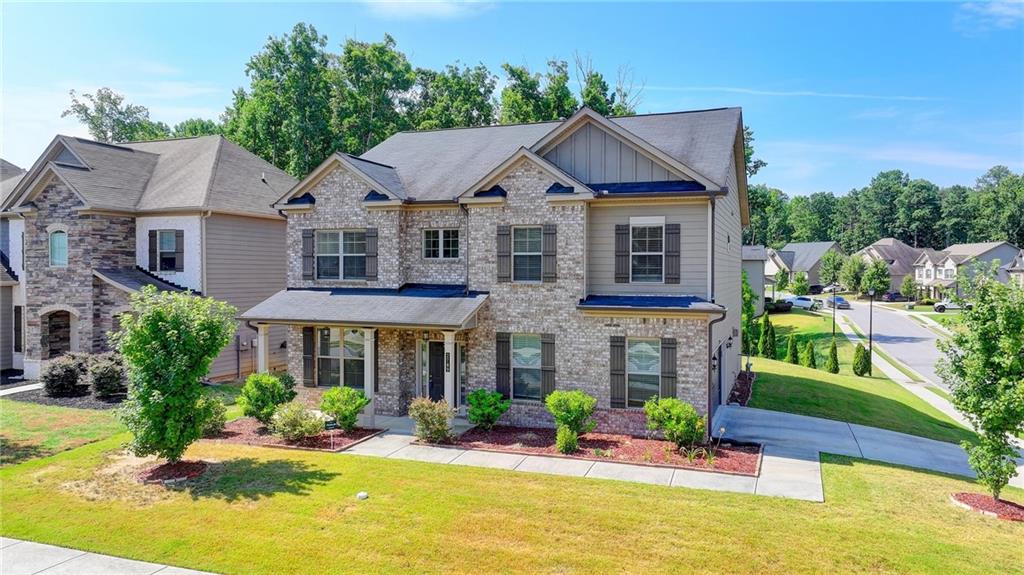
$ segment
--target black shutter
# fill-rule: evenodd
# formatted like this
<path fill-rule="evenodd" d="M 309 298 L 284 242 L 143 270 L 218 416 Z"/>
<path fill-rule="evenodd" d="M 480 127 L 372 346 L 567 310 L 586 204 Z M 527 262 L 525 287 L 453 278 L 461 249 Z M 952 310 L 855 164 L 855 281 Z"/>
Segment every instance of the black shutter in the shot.
<path fill-rule="evenodd" d="M 502 394 L 505 399 L 510 398 L 510 391 L 511 369 L 510 363 L 511 355 L 511 342 L 509 333 L 501 332 L 495 333 L 496 347 L 496 391 Z"/>
<path fill-rule="evenodd" d="M 511 281 L 511 228 L 507 225 L 497 225 L 496 252 L 497 282 L 507 282 Z"/>
<path fill-rule="evenodd" d="M 541 364 L 542 375 L 541 386 L 541 401 L 545 400 L 548 395 L 555 390 L 556 385 L 555 378 L 556 373 L 555 368 L 555 334 L 541 334 L 541 349 L 542 353 Z"/>
<path fill-rule="evenodd" d="M 622 408 L 626 407 L 626 344 L 625 337 L 621 336 L 610 336 L 610 406 L 613 408 Z"/>
<path fill-rule="evenodd" d="M 676 398 L 677 369 L 677 343 L 675 338 L 661 338 L 661 381 L 660 396 L 664 398 L 668 397 Z"/>
<path fill-rule="evenodd" d="M 175 230 L 175 263 L 174 268 L 176 272 L 180 272 L 184 271 L 184 230 Z"/>
<path fill-rule="evenodd" d="M 148 234 L 149 252 L 149 258 L 148 267 L 149 271 L 158 271 L 157 230 L 149 230 Z"/>
<path fill-rule="evenodd" d="M 302 332 L 303 348 L 302 346 L 303 367 L 302 382 L 305 387 L 315 387 L 315 381 L 314 356 L 315 348 L 314 327 L 303 327 Z"/>
<path fill-rule="evenodd" d="M 302 229 L 302 280 L 314 280 L 315 245 L 314 229 Z"/>
<path fill-rule="evenodd" d="M 557 279 L 557 228 L 556 224 L 543 224 L 542 247 L 542 278 L 543 282 L 555 282 Z"/>
<path fill-rule="evenodd" d="M 367 228 L 365 231 L 366 247 L 366 281 L 377 281 L 378 277 L 378 237 L 377 228 Z"/>
<path fill-rule="evenodd" d="M 665 272 L 664 279 L 666 284 L 680 284 L 680 224 L 666 224 L 665 229 Z"/>
<path fill-rule="evenodd" d="M 628 224 L 617 224 L 615 227 L 615 283 L 629 283 L 630 279 L 630 228 Z"/>
<path fill-rule="evenodd" d="M 14 334 L 13 351 L 20 354 L 23 350 L 23 306 L 13 306 L 13 319 L 14 323 L 13 330 Z"/>

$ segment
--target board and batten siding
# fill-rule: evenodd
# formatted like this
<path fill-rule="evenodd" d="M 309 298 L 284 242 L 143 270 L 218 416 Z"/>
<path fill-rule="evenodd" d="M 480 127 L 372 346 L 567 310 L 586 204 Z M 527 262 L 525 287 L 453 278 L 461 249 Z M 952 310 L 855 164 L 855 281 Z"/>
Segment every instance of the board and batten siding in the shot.
<path fill-rule="evenodd" d="M 233 305 L 242 313 L 285 287 L 286 283 L 286 221 L 213 214 L 205 221 L 206 261 L 206 295 Z M 210 376 L 217 378 L 233 377 L 236 372 L 236 345 L 234 337 L 211 365 Z M 243 375 L 255 370 L 256 358 L 252 345 L 257 333 L 240 322 L 237 332 L 243 345 L 240 366 Z M 270 365 L 272 369 L 286 365 L 286 349 L 281 347 L 287 338 L 287 327 L 274 325 L 270 331 Z"/>
<path fill-rule="evenodd" d="M 707 279 L 708 209 L 706 201 L 654 206 L 631 205 L 591 205 L 588 210 L 587 241 L 588 254 L 587 293 L 598 295 L 639 294 L 655 295 L 660 294 L 707 296 Z M 664 216 L 666 224 L 680 223 L 680 284 L 641 283 L 615 283 L 615 225 L 620 224 L 629 224 L 631 217 Z"/>
<path fill-rule="evenodd" d="M 585 183 L 621 183 L 659 181 L 677 181 L 683 179 L 633 147 L 593 124 L 586 124 L 547 153 L 544 157 L 579 180 Z"/>

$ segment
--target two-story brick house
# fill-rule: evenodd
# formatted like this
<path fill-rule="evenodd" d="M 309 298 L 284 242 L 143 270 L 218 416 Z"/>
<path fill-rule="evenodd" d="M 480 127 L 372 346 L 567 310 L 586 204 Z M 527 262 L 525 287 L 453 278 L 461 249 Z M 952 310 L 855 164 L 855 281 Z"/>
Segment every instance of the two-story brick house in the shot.
<path fill-rule="evenodd" d="M 702 412 L 712 412 L 728 395 L 740 367 L 741 229 L 748 222 L 741 111 L 734 108 L 606 119 L 586 108 L 565 121 L 397 134 L 360 157 L 334 154 L 275 204 L 288 219 L 288 287 L 240 316 L 257 326 L 262 339 L 273 326 L 288 325 L 288 367 L 312 401 L 327 386 L 345 385 L 364 390 L 379 414 L 402 415 L 413 398 L 425 395 L 461 407 L 469 390 L 494 388 L 513 400 L 507 421 L 519 425 L 551 425 L 541 400 L 554 389 L 581 389 L 597 398 L 601 428 L 638 431 L 643 428 L 642 402 L 655 395 L 680 397 Z"/>
<path fill-rule="evenodd" d="M 12 368 L 24 369 L 25 378 L 36 378 L 44 362 L 68 351 L 100 352 L 109 348 L 106 334 L 117 327 L 119 315 L 129 310 L 128 295 L 148 284 L 163 290 L 189 291 L 226 301 L 244 310 L 285 286 L 285 220 L 269 204 L 294 185 L 296 180 L 261 159 L 219 136 L 111 145 L 76 137 L 57 136 L 34 164 L 7 193 L 0 206 L 4 232 L 0 249 L 16 282 L 10 308 L 3 307 L 2 359 L 11 347 Z M 209 375 L 218 378 L 232 378 L 255 369 L 254 329 L 240 325 L 233 342 L 216 358 Z M 271 363 L 285 364 L 283 327 L 271 339 L 276 349 L 267 350 Z"/>

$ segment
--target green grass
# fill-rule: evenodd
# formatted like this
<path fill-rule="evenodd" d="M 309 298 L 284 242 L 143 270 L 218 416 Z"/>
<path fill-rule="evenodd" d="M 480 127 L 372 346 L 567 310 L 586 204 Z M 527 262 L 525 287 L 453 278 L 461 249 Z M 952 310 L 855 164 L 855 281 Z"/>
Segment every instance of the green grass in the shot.
<path fill-rule="evenodd" d="M 949 393 L 942 389 L 938 387 L 934 386 L 925 386 L 928 390 L 952 403 L 952 397 Z"/>
<path fill-rule="evenodd" d="M 798 348 L 802 351 L 808 340 L 813 341 L 819 366 L 823 366 L 828 354 L 832 336 L 832 315 L 821 315 L 794 308 L 791 312 L 783 314 L 772 314 L 771 319 L 776 331 L 777 350 L 779 359 L 784 358 L 789 337 L 795 335 L 798 341 Z M 854 347 L 843 334 L 837 324 L 836 329 L 837 353 L 839 358 L 841 369 L 852 372 L 852 360 Z"/>
<path fill-rule="evenodd" d="M 906 302 L 886 303 L 876 303 L 877 304 L 886 307 L 905 311 L 922 312 L 934 312 L 934 309 L 932 305 L 914 305 L 912 309 L 908 310 L 906 308 Z"/>
<path fill-rule="evenodd" d="M 31 458 L 45 456 L 108 437 L 124 430 L 110 410 L 106 411 L 66 408 L 0 399 L 0 465 L 11 465 Z"/>
<path fill-rule="evenodd" d="M 960 312 L 948 311 L 943 313 L 928 313 L 922 314 L 935 321 L 948 329 L 955 329 L 961 325 L 961 316 Z"/>
<path fill-rule="evenodd" d="M 961 426 L 944 414 L 889 379 L 881 376 L 864 377 L 842 374 L 833 375 L 827 372 L 755 357 L 752 367 L 758 374 L 749 406 L 856 423 L 948 442 L 977 439 L 973 432 Z"/>
<path fill-rule="evenodd" d="M 4 536 L 227 574 L 300 573 L 655 573 L 941 573 L 978 574 L 1020 572 L 1020 541 L 1024 540 L 1024 525 L 993 519 L 955 507 L 947 501 L 951 492 L 980 489 L 970 481 L 835 456 L 824 456 L 822 469 L 826 502 L 821 504 L 767 497 L 374 458 L 200 442 L 187 455 L 216 462 L 206 476 L 179 487 L 145 486 L 115 473 L 95 471 L 111 464 L 123 436 L 1 471 Z M 1004 498 L 1024 502 L 1024 492 L 1007 488 Z M 356 501 L 356 492 L 368 490 L 368 500 Z"/>
<path fill-rule="evenodd" d="M 241 408 L 237 403 L 237 399 L 241 391 L 241 388 L 244 383 L 243 381 L 233 381 L 204 387 L 209 396 L 219 399 L 227 406 L 226 415 L 227 421 L 241 417 L 243 416 Z"/>

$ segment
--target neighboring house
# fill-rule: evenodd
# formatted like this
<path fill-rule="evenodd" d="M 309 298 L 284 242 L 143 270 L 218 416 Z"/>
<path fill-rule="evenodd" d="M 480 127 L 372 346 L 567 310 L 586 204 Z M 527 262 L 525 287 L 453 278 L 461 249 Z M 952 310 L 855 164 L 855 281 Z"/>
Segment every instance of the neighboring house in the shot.
<path fill-rule="evenodd" d="M 922 254 L 923 248 L 915 248 L 895 238 L 883 238 L 856 252 L 853 256 L 862 258 L 868 267 L 875 261 L 884 261 L 888 267 L 890 278 L 890 286 L 889 291 L 899 292 L 905 277 L 914 275 L 915 264 Z"/>
<path fill-rule="evenodd" d="M 187 290 L 231 303 L 243 311 L 283 287 L 285 272 L 285 220 L 270 204 L 295 183 L 294 179 L 266 162 L 219 136 L 112 145 L 75 137 L 57 136 L 0 205 L 0 215 L 8 232 L 3 249 L 8 254 L 23 295 L 13 306 L 11 334 L 27 379 L 37 377 L 44 362 L 68 351 L 100 352 L 108 349 L 107 333 L 118 327 L 119 315 L 129 310 L 128 295 L 150 284 L 162 290 Z M 223 350 L 211 367 L 210 377 L 233 378 L 255 367 L 254 330 L 240 325 L 233 342 Z M 270 362 L 283 364 L 285 337 L 280 329 L 271 338 Z"/>
<path fill-rule="evenodd" d="M 820 284 L 819 271 L 821 259 L 827 251 L 834 251 L 843 255 L 842 249 L 836 241 L 824 241 L 822 242 L 790 242 L 779 251 L 783 256 L 783 260 L 789 260 L 786 265 L 790 275 L 790 282 L 794 279 L 797 273 L 804 272 L 807 276 L 809 286 Z M 793 256 L 784 256 L 790 252 Z M 766 275 L 769 271 L 766 266 Z"/>
<path fill-rule="evenodd" d="M 977 266 L 986 267 L 995 264 L 997 268 L 997 279 L 1005 283 L 1009 278 L 1008 269 L 1020 252 L 1019 248 L 1005 241 L 962 244 L 954 244 L 941 251 L 925 249 L 914 264 L 915 280 L 922 288 L 927 297 L 937 298 L 947 291 L 953 291 L 962 295 L 960 279 L 973 275 Z"/>
<path fill-rule="evenodd" d="M 741 230 L 748 223 L 741 112 L 736 108 L 607 119 L 585 108 L 567 120 L 542 123 L 399 133 L 359 157 L 335 153 L 275 204 L 288 218 L 288 287 L 240 316 L 258 327 L 262 339 L 273 326 L 288 325 L 288 370 L 304 385 L 303 398 L 312 403 L 327 386 L 349 385 L 372 397 L 376 414 L 403 415 L 413 397 L 430 397 L 461 409 L 470 390 L 492 389 L 513 400 L 505 422 L 516 425 L 553 425 L 542 401 L 554 389 L 580 389 L 597 398 L 599 428 L 644 432 L 643 402 L 652 396 L 677 397 L 712 415 L 729 393 L 740 368 Z"/>
<path fill-rule="evenodd" d="M 1024 288 L 1024 248 L 1017 255 L 1006 267 L 1006 272 L 1010 281 L 1014 281 Z"/>
<path fill-rule="evenodd" d="M 21 223 L 6 217 L 0 211 L 0 371 L 12 369 L 21 369 L 23 358 L 23 346 L 22 337 L 23 323 L 21 313 L 24 303 L 24 287 L 19 281 L 21 266 Z M 22 178 L 26 170 L 0 158 L 0 206 Z"/>
<path fill-rule="evenodd" d="M 767 251 L 764 246 L 758 245 L 753 246 L 742 246 L 742 269 L 746 272 L 748 283 L 756 296 L 755 303 L 755 315 L 760 316 L 764 310 L 764 302 L 766 273 L 765 269 L 768 258 Z"/>
<path fill-rule="evenodd" d="M 785 271 L 788 279 L 792 279 L 795 254 L 790 251 L 781 251 L 770 248 L 767 248 L 764 272 L 765 281 L 774 286 L 777 273 L 781 270 Z"/>

